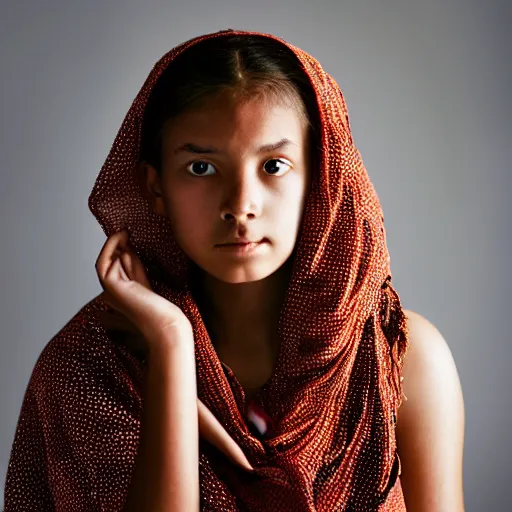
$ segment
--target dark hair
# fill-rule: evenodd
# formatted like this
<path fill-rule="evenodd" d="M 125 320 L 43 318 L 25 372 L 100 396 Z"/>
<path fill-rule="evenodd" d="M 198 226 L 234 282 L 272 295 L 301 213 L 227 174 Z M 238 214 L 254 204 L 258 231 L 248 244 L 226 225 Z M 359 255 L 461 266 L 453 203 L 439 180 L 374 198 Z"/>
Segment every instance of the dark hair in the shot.
<path fill-rule="evenodd" d="M 223 92 L 227 88 L 232 89 L 234 94 L 244 97 L 249 97 L 255 94 L 277 97 L 290 103 L 304 118 L 308 125 L 313 148 L 317 148 L 318 126 L 318 115 L 315 95 L 308 77 L 294 53 L 280 42 L 261 36 L 225 36 L 210 39 L 197 43 L 183 52 L 163 71 L 152 90 L 143 117 L 140 154 L 139 161 L 151 164 L 160 174 L 162 169 L 161 153 L 162 149 L 162 138 L 166 125 L 180 114 L 188 109 L 196 106 L 207 98 Z"/>

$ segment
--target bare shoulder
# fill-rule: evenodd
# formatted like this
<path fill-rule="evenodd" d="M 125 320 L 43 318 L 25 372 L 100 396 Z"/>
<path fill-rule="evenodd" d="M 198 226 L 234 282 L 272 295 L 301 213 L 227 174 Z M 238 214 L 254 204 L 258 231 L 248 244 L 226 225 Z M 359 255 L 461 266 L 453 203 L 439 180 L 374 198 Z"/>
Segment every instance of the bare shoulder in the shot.
<path fill-rule="evenodd" d="M 410 346 L 405 358 L 403 371 L 405 396 L 407 396 L 406 388 L 413 396 L 418 386 L 425 382 L 426 377 L 435 378 L 438 383 L 443 385 L 444 391 L 455 391 L 460 385 L 453 355 L 446 340 L 437 328 L 428 319 L 416 312 L 404 309 L 404 313 L 407 320 L 407 327 L 409 332 Z M 431 382 L 431 390 L 435 390 L 435 383 Z M 407 401 L 404 403 L 412 404 L 413 402 Z"/>
<path fill-rule="evenodd" d="M 464 510 L 462 472 L 464 431 L 464 402 L 457 368 L 448 344 L 438 329 L 428 320 L 418 313 L 404 309 L 409 333 L 410 345 L 404 361 L 403 374 L 403 388 L 406 398 L 398 411 L 396 431 L 398 450 L 402 465 L 402 485 L 408 511 L 430 511 L 452 510 L 459 512 Z"/>

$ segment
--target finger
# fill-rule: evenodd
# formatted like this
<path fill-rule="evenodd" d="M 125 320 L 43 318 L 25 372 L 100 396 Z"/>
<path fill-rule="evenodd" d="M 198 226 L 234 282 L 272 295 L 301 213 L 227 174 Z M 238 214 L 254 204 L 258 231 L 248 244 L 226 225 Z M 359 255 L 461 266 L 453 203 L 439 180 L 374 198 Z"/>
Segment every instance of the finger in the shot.
<path fill-rule="evenodd" d="M 121 252 L 120 257 L 121 263 L 124 270 L 129 279 L 134 280 L 135 280 L 134 264 L 133 257 L 130 253 L 130 252 L 126 250 Z"/>
<path fill-rule="evenodd" d="M 126 229 L 112 234 L 108 238 L 105 242 L 101 252 L 105 251 L 111 254 L 120 248 L 122 248 L 125 246 L 128 239 L 128 233 Z"/>
<path fill-rule="evenodd" d="M 119 281 L 119 279 L 126 281 L 130 281 L 122 265 L 121 261 L 118 256 L 113 262 L 107 272 L 104 278 L 104 286 L 110 289 L 112 283 Z"/>
<path fill-rule="evenodd" d="M 105 242 L 96 262 L 96 269 L 98 274 L 100 278 L 103 278 L 106 274 L 109 268 L 112 263 L 113 256 L 119 244 L 124 242 L 127 238 L 128 234 L 126 230 L 118 232 L 108 238 L 106 242 Z"/>
<path fill-rule="evenodd" d="M 152 289 L 150 282 L 147 275 L 146 270 L 143 264 L 134 251 L 132 254 L 132 259 L 133 271 L 134 279 L 150 290 Z"/>
<path fill-rule="evenodd" d="M 138 282 L 147 288 L 151 290 L 152 288 L 146 273 L 144 266 L 128 240 L 125 250 L 120 253 L 122 263 L 125 270 L 130 279 Z"/>
<path fill-rule="evenodd" d="M 120 258 L 116 261 L 119 265 L 119 274 L 122 280 L 127 281 L 131 280 L 131 279 L 126 270 L 123 264 L 121 259 Z"/>
<path fill-rule="evenodd" d="M 142 266 L 137 266 L 135 270 L 135 279 L 144 286 L 152 291 L 152 287 L 145 270 L 143 266 L 141 265 Z"/>
<path fill-rule="evenodd" d="M 197 401 L 198 407 L 199 433 L 202 437 L 215 446 L 227 456 L 231 460 L 245 469 L 252 472 L 254 469 L 249 462 L 239 445 L 235 442 L 209 409 L 198 399 Z"/>
<path fill-rule="evenodd" d="M 132 261 L 132 267 L 133 279 L 141 284 L 152 291 L 152 287 L 148 278 L 145 268 L 140 260 L 136 256 Z"/>

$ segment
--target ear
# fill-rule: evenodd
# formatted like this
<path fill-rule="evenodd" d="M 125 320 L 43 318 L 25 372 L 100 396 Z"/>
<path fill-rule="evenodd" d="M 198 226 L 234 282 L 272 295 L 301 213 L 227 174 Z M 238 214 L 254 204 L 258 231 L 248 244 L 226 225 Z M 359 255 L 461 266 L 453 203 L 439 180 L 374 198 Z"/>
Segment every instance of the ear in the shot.
<path fill-rule="evenodd" d="M 162 188 L 161 177 L 154 167 L 146 163 L 143 165 L 145 184 L 153 210 L 156 214 L 167 218 L 167 215 Z"/>

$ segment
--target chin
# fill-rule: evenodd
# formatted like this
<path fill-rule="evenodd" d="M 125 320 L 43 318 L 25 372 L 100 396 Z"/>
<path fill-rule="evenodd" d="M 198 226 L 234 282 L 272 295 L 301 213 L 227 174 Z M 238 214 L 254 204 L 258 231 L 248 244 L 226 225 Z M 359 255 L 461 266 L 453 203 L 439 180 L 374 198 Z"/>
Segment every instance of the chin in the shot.
<path fill-rule="evenodd" d="M 242 268 L 235 269 L 235 268 L 230 269 L 226 268 L 222 269 L 203 269 L 209 274 L 220 281 L 231 284 L 240 284 L 260 281 L 272 275 L 277 269 L 271 268 L 263 269 L 265 268 L 247 268 L 251 265 L 247 265 Z"/>
<path fill-rule="evenodd" d="M 264 257 L 249 258 L 245 261 L 242 259 L 238 261 L 230 259 L 221 255 L 203 255 L 191 259 L 196 269 L 207 274 L 215 279 L 224 283 L 233 284 L 241 284 L 261 281 L 270 277 L 279 270 L 291 264 L 295 253 L 293 249 L 285 254 L 281 254 L 277 259 L 275 254 L 269 254 Z"/>

